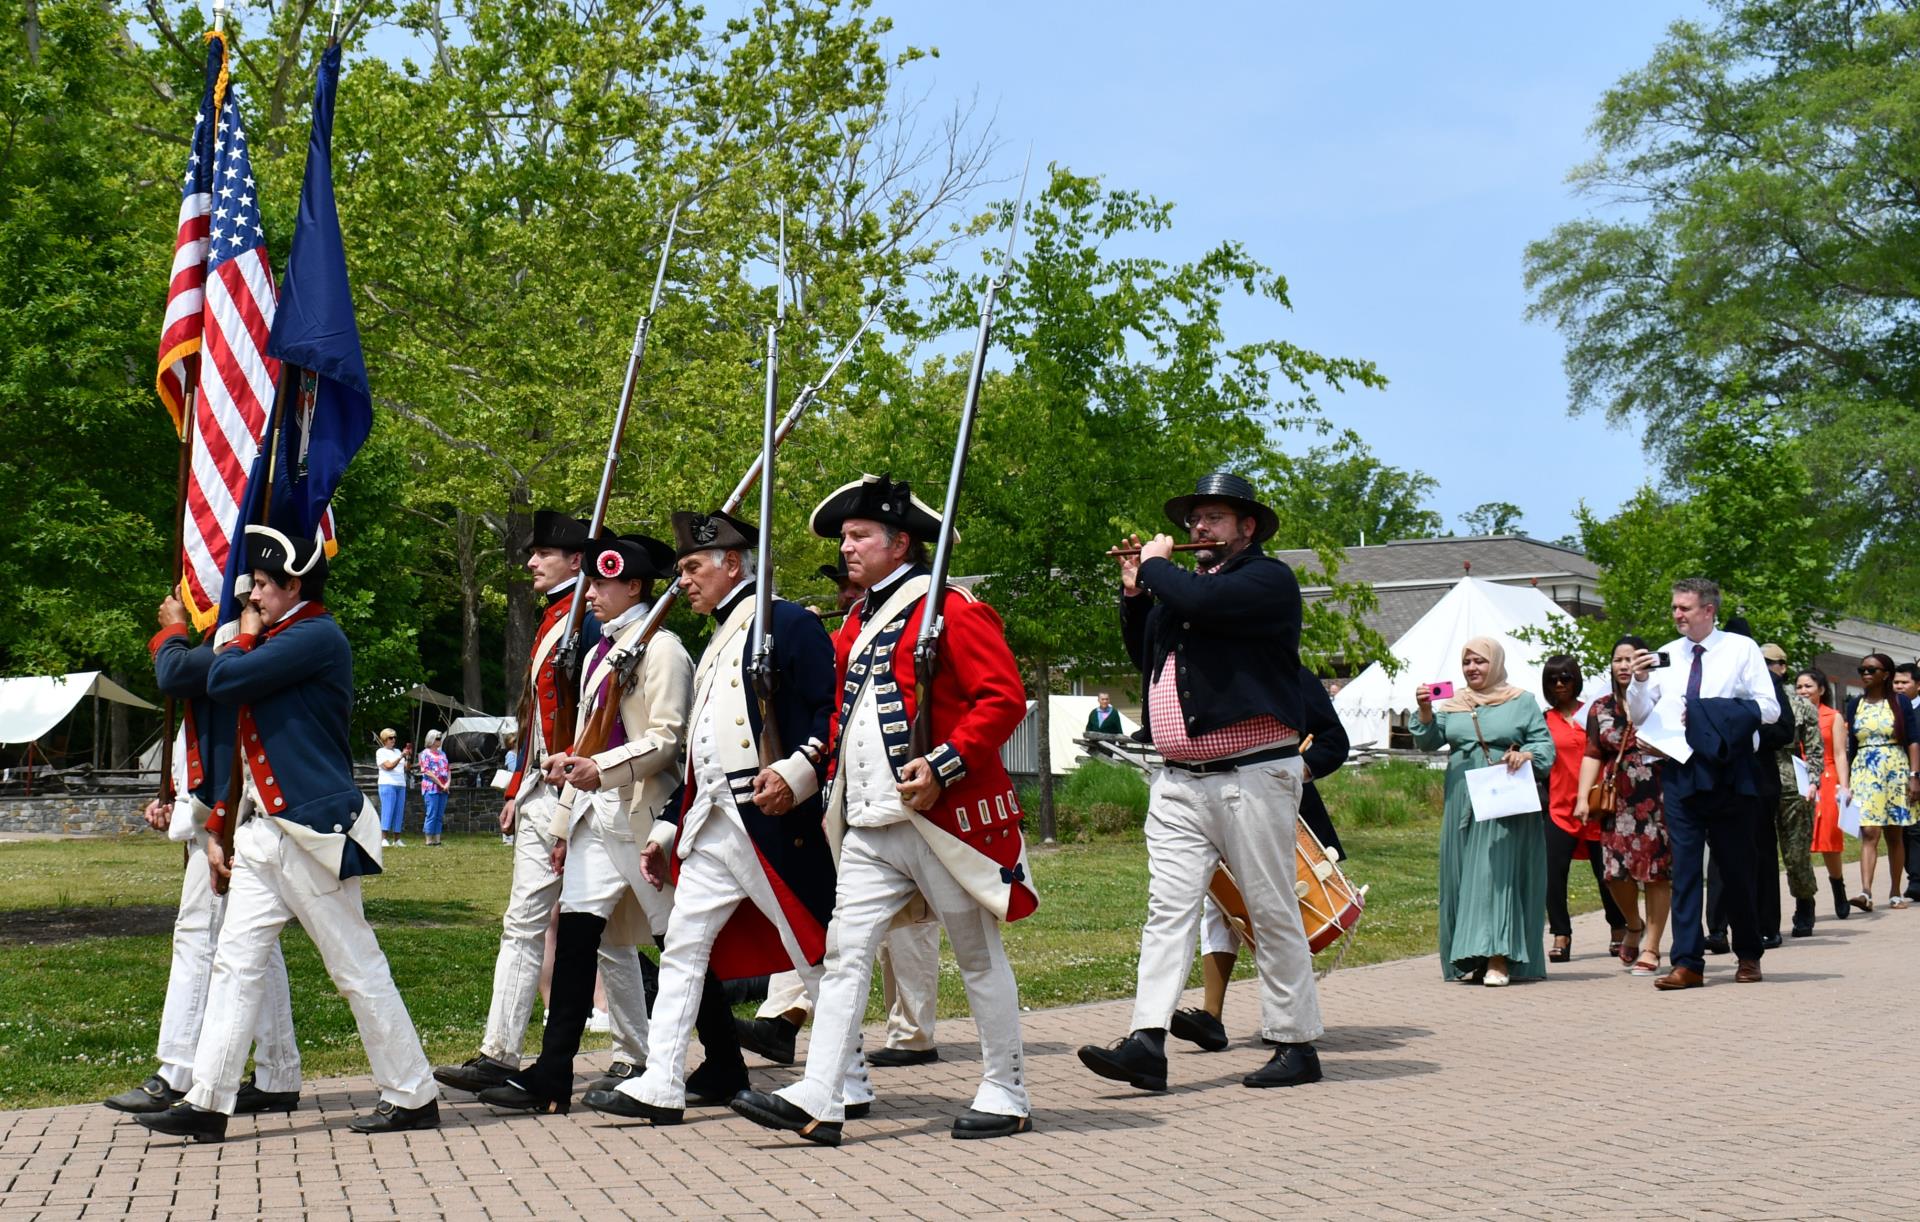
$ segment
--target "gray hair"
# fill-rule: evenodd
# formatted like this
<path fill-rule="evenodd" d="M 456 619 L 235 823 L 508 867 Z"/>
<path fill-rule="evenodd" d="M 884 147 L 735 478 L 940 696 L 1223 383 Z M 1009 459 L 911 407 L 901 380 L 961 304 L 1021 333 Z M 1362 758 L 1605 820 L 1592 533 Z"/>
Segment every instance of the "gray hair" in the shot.
<path fill-rule="evenodd" d="M 1704 577 L 1689 577 L 1675 582 L 1671 588 L 1672 595 L 1691 594 L 1695 596 L 1700 604 L 1718 609 L 1722 604 L 1721 590 L 1717 583 Z"/>
<path fill-rule="evenodd" d="M 741 569 L 743 577 L 751 579 L 756 574 L 756 550 L 748 548 L 715 548 L 707 550 L 704 554 L 709 564 L 716 568 L 723 568 L 728 551 L 737 552 L 741 557 Z"/>
<path fill-rule="evenodd" d="M 435 745 L 442 741 L 443 735 L 439 729 L 428 730 L 425 736 L 425 744 L 430 747 Z"/>

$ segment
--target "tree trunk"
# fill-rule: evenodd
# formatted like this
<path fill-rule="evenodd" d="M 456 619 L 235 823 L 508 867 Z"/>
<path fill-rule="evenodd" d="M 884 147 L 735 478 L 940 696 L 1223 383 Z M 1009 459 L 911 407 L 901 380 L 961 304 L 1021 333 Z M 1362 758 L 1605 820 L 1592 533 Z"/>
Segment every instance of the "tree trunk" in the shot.
<path fill-rule="evenodd" d="M 532 536 L 531 491 L 523 482 L 512 488 L 503 540 L 509 578 L 506 587 L 507 616 L 505 630 L 503 671 L 506 677 L 506 709 L 510 712 L 519 708 L 538 619 L 536 600 L 531 584 L 525 577 L 524 562 L 530 550 Z"/>
<path fill-rule="evenodd" d="M 472 708 L 484 709 L 479 656 L 480 616 L 481 593 L 477 574 L 476 535 L 480 520 L 464 511 L 457 511 L 455 529 L 458 576 L 460 585 L 461 617 L 462 701 Z"/>
<path fill-rule="evenodd" d="M 1055 798 L 1050 743 L 1050 659 L 1043 655 L 1035 659 L 1035 674 L 1030 694 L 1037 701 L 1035 716 L 1040 828 L 1042 843 L 1055 843 Z"/>
<path fill-rule="evenodd" d="M 24 0 L 24 27 L 28 58 L 31 67 L 37 69 L 40 65 L 41 27 L 38 10 L 38 0 Z"/>

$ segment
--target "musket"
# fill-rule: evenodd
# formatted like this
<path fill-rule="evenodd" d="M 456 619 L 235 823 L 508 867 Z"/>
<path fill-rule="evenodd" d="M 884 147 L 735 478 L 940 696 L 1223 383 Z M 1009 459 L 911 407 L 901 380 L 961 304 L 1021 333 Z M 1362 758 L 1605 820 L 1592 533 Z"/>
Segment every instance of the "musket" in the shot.
<path fill-rule="evenodd" d="M 1018 236 L 1031 157 L 1030 149 L 1012 216 L 1007 247 L 997 274 L 983 287 L 976 342 L 956 444 L 950 470 L 929 588 L 925 597 L 921 623 L 915 647 L 915 715 L 910 734 L 909 758 L 922 758 L 933 748 L 931 687 L 938 663 L 940 638 L 945 628 L 942 610 L 949 571 L 960 493 L 979 405 L 997 295 L 1009 280 L 1014 247 Z"/>
<path fill-rule="evenodd" d="M 589 539 L 598 538 L 603 531 L 608 503 L 651 326 L 663 293 L 664 281 L 676 234 L 681 205 L 677 203 L 671 214 L 666 237 L 661 250 L 649 303 L 636 328 L 589 527 Z M 555 737 L 567 740 L 548 744 L 549 751 L 567 751 L 575 738 L 579 681 L 580 632 L 586 605 L 585 590 L 589 574 L 583 570 L 571 595 L 565 628 L 555 654 L 556 682 Z"/>
<path fill-rule="evenodd" d="M 874 303 L 860 325 L 819 378 L 804 387 L 774 430 L 773 446 L 776 451 L 803 415 L 850 357 L 861 339 L 876 319 L 885 303 L 884 299 Z M 621 684 L 630 683 L 651 641 L 660 629 L 680 594 L 681 582 L 677 576 L 649 610 L 631 647 L 620 650 L 614 660 Z M 764 455 L 758 455 L 721 507 L 723 512 L 734 512 L 762 472 Z"/>
<path fill-rule="evenodd" d="M 776 420 L 779 400 L 779 331 L 786 317 L 786 252 L 784 209 L 779 221 L 775 316 L 768 326 L 766 340 L 766 369 L 762 443 L 760 461 L 760 499 L 756 572 L 755 611 L 749 641 L 749 667 L 760 715 L 759 756 L 763 768 L 784 757 L 773 712 L 773 699 L 777 683 L 773 627 L 774 596 L 771 557 Z"/>

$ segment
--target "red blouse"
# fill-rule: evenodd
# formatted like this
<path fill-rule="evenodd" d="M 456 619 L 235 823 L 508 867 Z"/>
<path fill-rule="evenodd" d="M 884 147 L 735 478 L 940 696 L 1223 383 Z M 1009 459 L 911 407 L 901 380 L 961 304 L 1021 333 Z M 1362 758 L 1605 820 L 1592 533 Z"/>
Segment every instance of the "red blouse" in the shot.
<path fill-rule="evenodd" d="M 1573 813 L 1578 793 L 1580 769 L 1587 752 L 1587 736 L 1582 717 L 1569 722 L 1557 710 L 1547 709 L 1545 717 L 1555 749 L 1555 759 L 1549 774 L 1549 815 L 1563 830 L 1584 840 L 1597 841 L 1600 837 L 1600 824 L 1591 820 L 1576 824 Z"/>

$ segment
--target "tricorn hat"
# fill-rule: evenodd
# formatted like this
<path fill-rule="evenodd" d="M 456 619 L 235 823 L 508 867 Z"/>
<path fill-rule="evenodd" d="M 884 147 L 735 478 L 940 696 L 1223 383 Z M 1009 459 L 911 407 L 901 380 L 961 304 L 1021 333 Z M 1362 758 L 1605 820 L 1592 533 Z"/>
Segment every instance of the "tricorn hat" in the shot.
<path fill-rule="evenodd" d="M 1194 507 L 1201 503 L 1217 501 L 1229 504 L 1243 515 L 1253 517 L 1257 523 L 1252 542 L 1258 544 L 1277 533 L 1279 523 L 1276 512 L 1259 501 L 1252 485 L 1241 476 L 1228 472 L 1215 472 L 1199 478 L 1194 494 L 1169 499 L 1164 506 L 1165 515 L 1176 525 L 1184 529 L 1188 527 Z"/>
<path fill-rule="evenodd" d="M 852 518 L 872 520 L 903 529 L 917 542 L 934 543 L 942 525 L 941 514 L 914 496 L 908 483 L 892 481 L 890 474 L 868 474 L 835 490 L 816 507 L 809 523 L 813 533 L 824 538 L 840 538 L 845 520 Z"/>
<path fill-rule="evenodd" d="M 589 577 L 623 581 L 667 579 L 673 574 L 674 550 L 664 542 L 644 535 L 630 534 L 617 536 L 603 535 L 592 541 Z"/>
<path fill-rule="evenodd" d="M 852 581 L 844 554 L 836 553 L 836 564 L 823 564 L 817 567 L 817 572 L 820 577 L 843 585 Z"/>
<path fill-rule="evenodd" d="M 752 549 L 758 545 L 758 527 L 721 510 L 710 513 L 678 511 L 672 515 L 676 559 L 695 553 L 714 549 L 743 551 Z"/>
<path fill-rule="evenodd" d="M 533 527 L 530 547 L 535 549 L 550 548 L 572 553 L 585 552 L 591 538 L 589 523 L 552 509 L 538 509 L 533 516 Z"/>
<path fill-rule="evenodd" d="M 305 577 L 316 572 L 324 574 L 327 568 L 323 539 L 317 534 L 313 539 L 294 539 L 278 529 L 262 525 L 249 525 L 246 529 L 247 569 L 263 571 L 281 580 L 294 577 Z"/>

